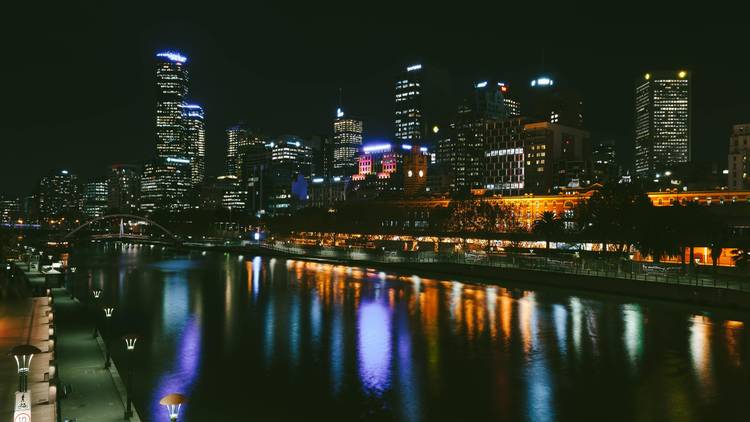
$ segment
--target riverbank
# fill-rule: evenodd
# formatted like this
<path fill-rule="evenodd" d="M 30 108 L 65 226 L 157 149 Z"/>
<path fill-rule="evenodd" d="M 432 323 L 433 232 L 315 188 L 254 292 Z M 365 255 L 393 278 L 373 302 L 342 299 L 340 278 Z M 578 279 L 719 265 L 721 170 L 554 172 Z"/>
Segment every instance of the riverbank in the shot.
<path fill-rule="evenodd" d="M 566 289 L 576 289 L 601 293 L 671 301 L 703 306 L 720 307 L 744 310 L 750 310 L 750 283 L 745 290 L 744 282 L 719 287 L 706 285 L 705 280 L 697 280 L 693 283 L 680 282 L 680 278 L 658 277 L 640 279 L 610 276 L 594 272 L 548 271 L 530 268 L 515 268 L 473 264 L 462 262 L 390 262 L 364 258 L 362 259 L 338 256 L 333 257 L 302 250 L 295 252 L 295 247 L 284 250 L 267 248 L 260 245 L 234 246 L 189 244 L 182 247 L 190 249 L 227 252 L 248 255 L 275 256 L 345 265 L 366 267 L 404 273 L 413 273 L 440 278 L 452 276 L 468 278 L 487 283 L 498 284 L 505 282 L 516 282 L 531 287 L 538 285 Z M 363 257 L 369 256 L 363 253 Z"/>

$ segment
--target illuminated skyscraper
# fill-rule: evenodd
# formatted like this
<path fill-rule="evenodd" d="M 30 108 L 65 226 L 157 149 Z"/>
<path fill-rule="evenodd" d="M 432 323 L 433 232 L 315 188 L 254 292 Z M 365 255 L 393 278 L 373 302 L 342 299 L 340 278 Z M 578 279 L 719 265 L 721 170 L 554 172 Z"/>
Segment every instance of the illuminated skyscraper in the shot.
<path fill-rule="evenodd" d="M 85 184 L 83 188 L 82 201 L 82 212 L 87 218 L 92 219 L 105 215 L 108 202 L 108 188 L 106 180 L 97 180 Z"/>
<path fill-rule="evenodd" d="M 744 190 L 750 188 L 750 124 L 736 124 L 733 128 L 730 138 L 728 160 L 728 186 L 730 190 Z"/>
<path fill-rule="evenodd" d="M 583 103 L 579 94 L 576 90 L 559 83 L 551 78 L 546 76 L 542 76 L 530 81 L 531 90 L 528 105 L 525 104 L 524 114 L 536 120 L 541 120 L 556 124 L 577 128 L 583 128 Z"/>
<path fill-rule="evenodd" d="M 111 165 L 108 175 L 108 208 L 114 212 L 131 213 L 137 213 L 139 207 L 140 193 L 141 189 L 140 182 L 140 169 L 136 166 L 119 164 Z"/>
<path fill-rule="evenodd" d="M 349 176 L 357 173 L 357 156 L 363 140 L 363 124 L 361 120 L 345 117 L 343 110 L 338 107 L 334 126 L 334 135 L 333 168 L 334 175 L 339 176 Z"/>
<path fill-rule="evenodd" d="M 141 211 L 149 214 L 159 210 L 172 212 L 185 210 L 189 208 L 189 204 L 186 199 L 187 193 L 191 186 L 190 171 L 190 160 L 183 158 L 166 157 L 145 164 L 141 179 L 141 192 L 140 207 Z"/>
<path fill-rule="evenodd" d="M 44 220 L 54 220 L 63 217 L 71 218 L 78 215 L 80 204 L 80 189 L 77 176 L 71 173 L 67 170 L 59 170 L 51 173 L 41 179 L 38 188 L 38 196 L 40 217 Z"/>
<path fill-rule="evenodd" d="M 204 112 L 201 106 L 193 104 L 186 104 L 183 109 L 183 118 L 185 123 L 188 149 L 187 150 L 188 155 L 191 165 L 191 177 L 193 185 L 198 185 L 205 179 L 205 131 Z"/>
<path fill-rule="evenodd" d="M 174 157 L 184 158 L 187 154 L 187 149 L 183 116 L 183 109 L 188 91 L 188 73 L 185 65 L 187 58 L 176 52 L 161 52 L 156 55 L 157 60 L 156 71 L 157 98 L 156 113 L 156 132 L 157 150 L 159 158 Z"/>
<path fill-rule="evenodd" d="M 646 73 L 635 88 L 635 171 L 637 175 L 650 178 L 662 171 L 669 170 L 676 164 L 691 161 L 691 88 L 689 71 L 670 71 Z"/>
<path fill-rule="evenodd" d="M 395 139 L 407 141 L 418 140 L 423 138 L 425 123 L 423 119 L 423 70 L 421 64 L 416 64 L 407 67 L 402 77 L 396 82 L 395 93 Z"/>
<path fill-rule="evenodd" d="M 498 82 L 498 87 L 503 96 L 503 100 L 505 107 L 505 111 L 506 117 L 517 117 L 521 115 L 521 109 L 520 102 L 514 97 L 511 94 L 509 85 L 504 82 Z"/>

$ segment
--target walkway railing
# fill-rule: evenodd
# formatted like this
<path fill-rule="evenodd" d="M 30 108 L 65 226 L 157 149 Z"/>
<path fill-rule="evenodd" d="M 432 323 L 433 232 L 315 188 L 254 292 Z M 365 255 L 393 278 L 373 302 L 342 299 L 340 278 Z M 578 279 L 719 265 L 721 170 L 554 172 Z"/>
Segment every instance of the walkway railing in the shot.
<path fill-rule="evenodd" d="M 431 263 L 471 265 L 515 269 L 523 269 L 613 278 L 630 279 L 658 283 L 697 286 L 744 291 L 750 291 L 750 280 L 724 275 L 699 273 L 683 274 L 680 266 L 651 264 L 624 259 L 615 262 L 610 260 L 590 258 L 569 259 L 529 254 L 513 254 L 455 253 L 385 251 L 360 248 L 337 248 L 304 246 L 274 242 L 261 245 L 265 249 L 304 256 L 319 258 L 390 263 L 412 263 L 416 264 Z"/>

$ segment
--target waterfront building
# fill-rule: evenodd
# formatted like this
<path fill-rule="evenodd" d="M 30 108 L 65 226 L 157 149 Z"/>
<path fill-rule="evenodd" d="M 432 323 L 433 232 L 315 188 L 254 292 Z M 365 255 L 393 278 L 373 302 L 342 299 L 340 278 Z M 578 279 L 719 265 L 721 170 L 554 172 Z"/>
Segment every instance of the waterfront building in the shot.
<path fill-rule="evenodd" d="M 108 184 L 106 179 L 85 183 L 83 187 L 81 209 L 85 218 L 92 219 L 105 215 L 108 207 Z"/>
<path fill-rule="evenodd" d="M 190 171 L 190 163 L 189 159 L 168 157 L 163 159 L 157 159 L 145 164 L 141 178 L 141 191 L 140 208 L 143 213 L 150 214 L 156 211 L 165 211 L 174 212 L 188 209 L 187 193 L 191 186 Z"/>
<path fill-rule="evenodd" d="M 404 151 L 403 160 L 403 169 L 404 191 L 404 196 L 415 196 L 425 194 L 427 189 L 429 154 L 421 149 L 418 145 L 412 145 L 410 150 Z"/>
<path fill-rule="evenodd" d="M 80 188 L 77 176 L 67 170 L 59 170 L 50 173 L 46 176 L 42 177 L 39 183 L 37 192 L 40 217 L 43 221 L 49 222 L 63 218 L 74 219 L 79 215 L 80 209 Z"/>
<path fill-rule="evenodd" d="M 356 118 L 346 117 L 342 108 L 338 108 L 336 112 L 336 118 L 333 124 L 334 133 L 333 138 L 333 172 L 335 176 L 350 176 L 357 172 L 357 154 L 362 144 L 363 136 L 363 122 Z"/>
<path fill-rule="evenodd" d="M 267 144 L 270 159 L 262 177 L 261 188 L 265 197 L 265 211 L 273 215 L 284 215 L 289 214 L 297 208 L 304 205 L 307 196 L 305 184 L 305 180 L 310 177 L 312 166 L 312 148 L 299 137 L 291 135 L 283 135 Z"/>
<path fill-rule="evenodd" d="M 110 167 L 107 178 L 108 194 L 108 208 L 113 212 L 117 212 L 133 214 L 138 212 L 139 208 L 141 185 L 140 167 L 134 165 L 116 164 Z"/>
<path fill-rule="evenodd" d="M 691 78 L 689 72 L 684 70 L 674 71 L 652 72 L 646 73 L 636 86 L 635 91 L 635 171 L 636 175 L 650 179 L 677 164 L 691 161 L 691 140 L 692 136 L 691 123 L 692 116 L 691 107 Z"/>
<path fill-rule="evenodd" d="M 746 124 L 734 124 L 729 143 L 728 166 L 728 188 L 731 190 L 745 190 L 750 188 L 750 123 Z"/>
<path fill-rule="evenodd" d="M 197 186 L 204 180 L 206 173 L 206 142 L 205 119 L 204 110 L 200 105 L 194 104 L 186 104 L 183 108 L 183 118 L 185 123 L 185 127 L 187 140 L 187 157 L 190 161 L 191 167 L 191 180 L 193 185 Z"/>
<path fill-rule="evenodd" d="M 234 175 L 241 178 L 243 162 L 243 153 L 256 146 L 262 146 L 268 143 L 268 139 L 262 135 L 257 134 L 250 130 L 245 123 L 240 123 L 231 127 L 226 130 L 227 140 L 226 171 L 226 175 Z"/>

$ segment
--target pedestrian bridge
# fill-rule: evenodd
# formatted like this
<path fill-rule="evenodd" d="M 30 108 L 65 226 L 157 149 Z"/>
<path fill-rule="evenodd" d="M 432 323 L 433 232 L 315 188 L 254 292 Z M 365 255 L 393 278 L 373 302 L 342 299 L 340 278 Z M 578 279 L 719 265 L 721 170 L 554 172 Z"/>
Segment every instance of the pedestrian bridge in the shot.
<path fill-rule="evenodd" d="M 77 227 L 66 234 L 63 238 L 63 240 L 71 240 L 75 235 L 93 224 L 104 221 L 113 220 L 115 221 L 120 220 L 120 227 L 119 234 L 95 235 L 91 237 L 113 239 L 111 238 L 126 239 L 133 239 L 142 236 L 124 233 L 124 221 L 137 221 L 146 223 L 159 229 L 167 236 L 167 240 L 176 243 L 180 242 L 179 238 L 163 226 L 156 222 L 145 217 L 131 214 L 122 214 L 118 213 L 101 216 L 93 219 Z"/>

